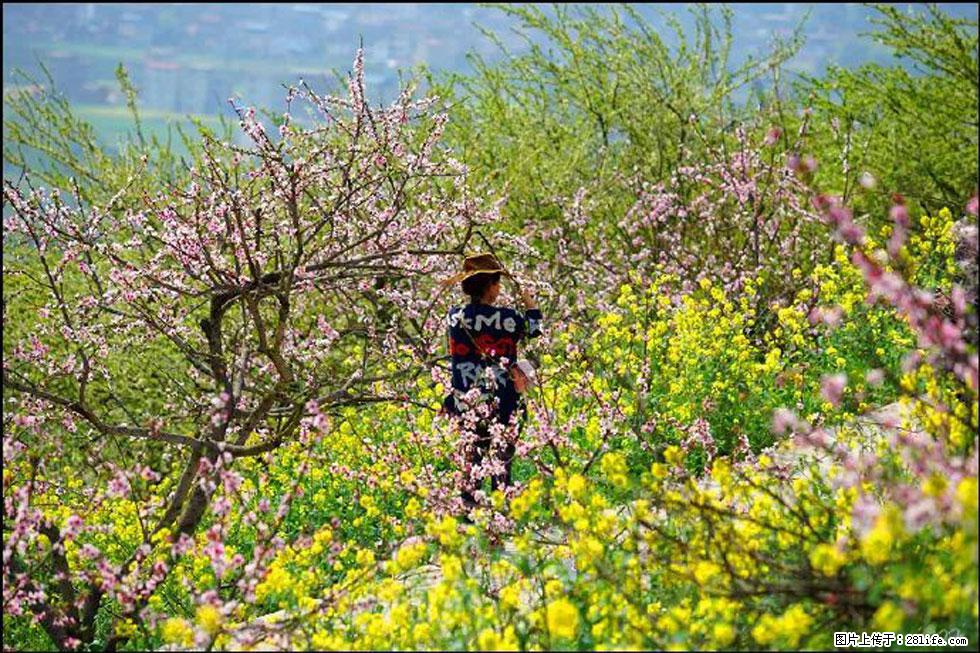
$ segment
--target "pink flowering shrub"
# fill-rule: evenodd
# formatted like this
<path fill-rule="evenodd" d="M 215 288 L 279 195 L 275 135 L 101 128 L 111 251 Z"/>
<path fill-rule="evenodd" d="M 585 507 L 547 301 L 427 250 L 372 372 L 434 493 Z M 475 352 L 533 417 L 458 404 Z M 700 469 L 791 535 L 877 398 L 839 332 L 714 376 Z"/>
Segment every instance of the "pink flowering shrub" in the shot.
<path fill-rule="evenodd" d="M 738 295 L 749 284 L 757 290 L 756 308 L 761 314 L 751 337 L 758 341 L 775 324 L 769 309 L 772 302 L 791 303 L 803 286 L 815 290 L 810 274 L 826 259 L 831 242 L 808 199 L 805 166 L 793 152 L 805 149 L 808 123 L 805 119 L 794 135 L 773 137 L 774 129 L 760 130 L 755 122 L 737 126 L 733 136 L 716 145 L 706 140 L 697 154 L 689 148 L 678 166 L 660 180 L 637 175 L 620 174 L 617 183 L 632 199 L 627 206 L 610 208 L 605 201 L 610 192 L 607 188 L 583 186 L 573 197 L 561 198 L 564 212 L 560 219 L 525 224 L 517 246 L 553 263 L 532 270 L 537 277 L 543 277 L 556 295 L 556 312 L 560 316 L 583 321 L 594 319 L 593 309 L 606 310 L 615 299 L 615 290 L 635 277 L 650 279 L 661 273 L 678 277 L 678 293 L 690 292 L 701 279 L 709 280 L 730 296 Z"/>
<path fill-rule="evenodd" d="M 389 107 L 371 108 L 364 98 L 362 54 L 358 53 L 347 97 L 321 97 L 307 87 L 291 90 L 277 139 L 257 118 L 254 109 L 235 106 L 248 145 L 224 144 L 206 133 L 187 185 L 164 187 L 127 205 L 122 192 L 102 206 L 4 181 L 5 308 L 4 313 L 4 431 L 5 475 L 4 602 L 7 615 L 32 615 L 58 647 L 86 644 L 95 638 L 95 617 L 105 600 L 117 604 L 117 623 L 142 621 L 147 602 L 207 523 L 209 543 L 204 551 L 222 577 L 231 572 L 246 596 L 267 553 L 276 547 L 276 530 L 298 488 L 285 492 L 274 517 L 253 514 L 245 523 L 265 533 L 246 556 L 223 554 L 221 542 L 228 534 L 231 501 L 241 501 L 241 461 L 272 453 L 294 442 L 310 447 L 338 409 L 404 396 L 380 382 L 403 377 L 429 355 L 428 331 L 435 318 L 420 286 L 453 267 L 473 228 L 497 220 L 496 209 L 470 193 L 459 165 L 436 148 L 447 115 L 435 112 L 433 99 L 415 101 L 406 93 Z M 297 97 L 312 106 L 320 122 L 309 128 L 296 126 L 289 113 Z M 112 637 L 116 643 L 127 640 L 125 628 Z"/>

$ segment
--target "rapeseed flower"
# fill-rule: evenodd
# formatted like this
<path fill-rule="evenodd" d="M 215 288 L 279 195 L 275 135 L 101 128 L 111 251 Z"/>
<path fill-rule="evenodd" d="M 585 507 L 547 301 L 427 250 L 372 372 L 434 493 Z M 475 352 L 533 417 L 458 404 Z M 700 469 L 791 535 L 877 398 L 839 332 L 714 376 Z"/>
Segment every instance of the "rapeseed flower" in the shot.
<path fill-rule="evenodd" d="M 566 599 L 560 598 L 548 604 L 546 611 L 546 620 L 549 633 L 556 637 L 569 639 L 574 637 L 577 633 L 579 622 L 579 612 L 575 605 Z"/>

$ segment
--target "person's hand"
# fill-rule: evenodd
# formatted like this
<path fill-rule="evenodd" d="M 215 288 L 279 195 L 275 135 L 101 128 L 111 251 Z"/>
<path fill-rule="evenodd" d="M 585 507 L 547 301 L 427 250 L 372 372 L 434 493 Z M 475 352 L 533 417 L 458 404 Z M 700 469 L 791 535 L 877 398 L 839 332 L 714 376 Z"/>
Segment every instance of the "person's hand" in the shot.
<path fill-rule="evenodd" d="M 526 309 L 530 309 L 537 308 L 536 302 L 528 289 L 520 284 L 515 276 L 509 272 L 505 272 L 504 275 L 513 285 L 515 289 L 520 295 L 523 303 Z"/>
<path fill-rule="evenodd" d="M 521 394 L 525 393 L 529 384 L 529 380 L 520 368 L 516 366 L 510 368 L 511 375 L 514 385 L 516 391 Z"/>
<path fill-rule="evenodd" d="M 537 308 L 536 303 L 530 291 L 525 287 L 520 287 L 521 297 L 526 309 L 532 309 Z"/>

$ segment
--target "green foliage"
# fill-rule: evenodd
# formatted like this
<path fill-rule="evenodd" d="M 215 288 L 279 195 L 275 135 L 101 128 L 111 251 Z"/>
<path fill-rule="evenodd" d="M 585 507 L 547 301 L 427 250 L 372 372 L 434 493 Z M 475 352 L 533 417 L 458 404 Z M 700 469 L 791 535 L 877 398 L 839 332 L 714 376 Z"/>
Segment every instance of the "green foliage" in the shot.
<path fill-rule="evenodd" d="M 813 109 L 814 148 L 823 163 L 817 177 L 877 219 L 885 218 L 892 193 L 899 192 L 931 214 L 944 206 L 962 208 L 977 186 L 977 110 L 978 50 L 977 21 L 952 19 L 932 4 L 924 11 L 907 11 L 890 5 L 875 5 L 879 13 L 872 38 L 893 49 L 896 59 L 914 64 L 912 72 L 901 65 L 868 64 L 855 70 L 832 66 L 823 77 L 806 77 L 796 89 Z M 877 193 L 855 194 L 859 177 L 869 171 L 877 180 Z"/>
<path fill-rule="evenodd" d="M 509 194 L 507 214 L 518 228 L 524 224 L 556 219 L 579 187 L 590 187 L 598 197 L 597 218 L 621 217 L 632 196 L 622 181 L 637 172 L 654 181 L 670 175 L 685 148 L 700 150 L 704 138 L 717 141 L 734 122 L 748 113 L 733 102 L 734 93 L 758 81 L 792 55 L 800 43 L 798 34 L 787 42 L 776 44 L 766 56 L 737 63 L 730 60 L 732 10 L 725 8 L 693 7 L 694 31 L 688 35 L 674 15 L 663 16 L 678 43 L 674 48 L 633 6 L 571 8 L 557 4 L 549 12 L 533 5 L 496 6 L 519 21 L 516 31 L 529 47 L 527 54 L 512 55 L 493 33 L 485 33 L 502 48 L 506 60 L 492 65 L 477 56 L 470 57 L 475 73 L 469 76 L 456 74 L 431 82 L 440 96 L 448 96 L 455 102 L 445 137 L 476 177 Z"/>

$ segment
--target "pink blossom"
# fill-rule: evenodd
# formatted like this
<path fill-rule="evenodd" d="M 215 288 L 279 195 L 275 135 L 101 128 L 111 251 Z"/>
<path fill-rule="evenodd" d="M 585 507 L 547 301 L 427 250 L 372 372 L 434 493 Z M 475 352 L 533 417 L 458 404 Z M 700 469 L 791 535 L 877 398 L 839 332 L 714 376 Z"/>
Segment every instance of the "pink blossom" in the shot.
<path fill-rule="evenodd" d="M 317 326 L 320 331 L 326 338 L 327 344 L 328 344 L 337 339 L 340 335 L 326 320 L 323 315 L 318 315 L 317 320 Z"/>
<path fill-rule="evenodd" d="M 879 368 L 875 368 L 870 370 L 866 373 L 866 382 L 870 385 L 875 386 L 879 385 L 883 382 L 885 375 L 883 370 Z"/>
<path fill-rule="evenodd" d="M 874 524 L 877 517 L 880 513 L 880 506 L 873 496 L 865 494 L 861 494 L 855 502 L 852 512 L 853 525 L 858 535 L 862 537 L 870 531 Z"/>
<path fill-rule="evenodd" d="M 892 258 L 897 257 L 905 241 L 906 235 L 905 227 L 901 224 L 896 224 L 890 237 L 887 246 L 888 253 Z"/>
<path fill-rule="evenodd" d="M 795 429 L 799 421 L 797 416 L 793 411 L 783 408 L 778 408 L 773 412 L 772 423 L 772 428 L 775 433 L 779 435 L 784 435 L 789 429 Z"/>
<path fill-rule="evenodd" d="M 114 478 L 109 481 L 108 488 L 108 495 L 114 497 L 123 497 L 129 494 L 131 489 L 128 479 L 122 471 L 119 471 Z"/>
<path fill-rule="evenodd" d="M 83 525 L 82 519 L 77 514 L 73 514 L 66 520 L 66 524 L 62 531 L 62 535 L 65 540 L 72 540 L 79 534 Z"/>
<path fill-rule="evenodd" d="M 843 317 L 843 309 L 839 306 L 831 307 L 815 307 L 808 316 L 810 323 L 815 325 L 821 323 L 825 324 L 831 328 L 836 328 L 840 323 Z"/>
<path fill-rule="evenodd" d="M 901 364 L 901 368 L 904 373 L 909 373 L 915 370 L 922 360 L 921 353 L 914 351 L 903 357 Z"/>
<path fill-rule="evenodd" d="M 910 220 L 907 207 L 903 204 L 894 204 L 890 211 L 890 217 L 896 224 L 903 228 L 908 228 Z"/>
<path fill-rule="evenodd" d="M 843 391 L 846 386 L 847 380 L 846 374 L 842 373 L 836 373 L 838 374 L 826 375 L 821 378 L 821 396 L 835 407 L 839 405 Z"/>
<path fill-rule="evenodd" d="M 906 506 L 903 516 L 906 528 L 913 533 L 919 530 L 928 523 L 934 521 L 937 514 L 937 508 L 934 501 L 930 498 L 926 497 L 922 498 Z"/>
<path fill-rule="evenodd" d="M 818 450 L 825 450 L 830 449 L 833 444 L 833 440 L 829 433 L 823 429 L 818 428 L 799 434 L 794 440 L 796 446 L 802 448 L 814 448 Z"/>

